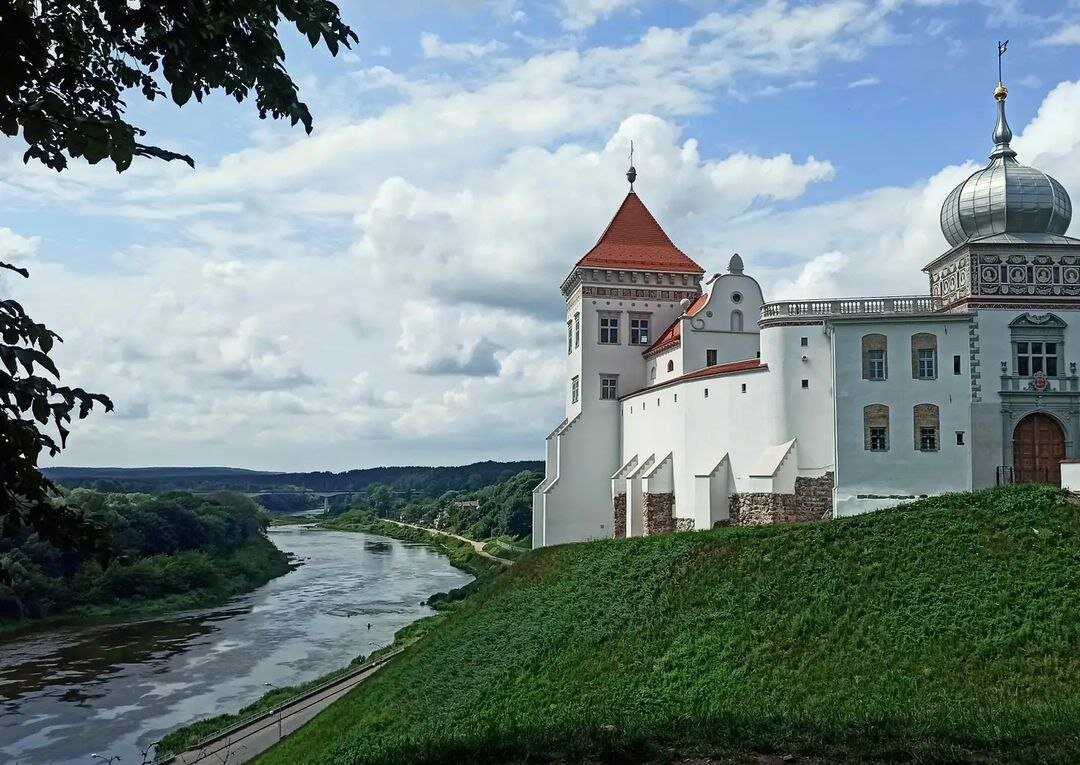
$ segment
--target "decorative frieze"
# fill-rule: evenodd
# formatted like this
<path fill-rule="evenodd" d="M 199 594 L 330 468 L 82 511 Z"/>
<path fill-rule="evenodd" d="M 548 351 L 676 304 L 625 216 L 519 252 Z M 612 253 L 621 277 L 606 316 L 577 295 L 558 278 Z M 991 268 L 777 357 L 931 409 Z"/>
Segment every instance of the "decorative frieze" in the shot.
<path fill-rule="evenodd" d="M 643 288 L 606 287 L 598 286 L 582 286 L 582 295 L 586 297 L 597 297 L 621 299 L 659 300 L 668 301 L 678 301 L 684 299 L 695 299 L 699 293 L 691 291 Z"/>
<path fill-rule="evenodd" d="M 1007 254 L 963 252 L 932 269 L 930 274 L 931 294 L 951 304 L 976 296 L 1003 297 L 1080 298 L 1080 255 L 1049 253 L 1015 253 Z"/>

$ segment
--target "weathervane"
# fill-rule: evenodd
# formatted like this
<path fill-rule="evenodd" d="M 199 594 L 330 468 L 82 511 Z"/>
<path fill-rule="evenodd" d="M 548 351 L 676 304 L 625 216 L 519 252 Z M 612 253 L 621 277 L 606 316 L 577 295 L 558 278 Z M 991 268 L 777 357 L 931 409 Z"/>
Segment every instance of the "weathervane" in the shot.
<path fill-rule="evenodd" d="M 633 191 L 633 185 L 637 176 L 637 172 L 633 164 L 633 140 L 630 140 L 630 146 L 629 159 L 630 165 L 626 175 L 627 179 L 630 184 L 630 190 Z"/>
<path fill-rule="evenodd" d="M 1003 81 L 1002 76 L 1002 56 L 1005 54 L 1009 40 L 1005 40 L 1004 42 L 998 40 L 998 61 L 999 83 L 1000 85 Z"/>

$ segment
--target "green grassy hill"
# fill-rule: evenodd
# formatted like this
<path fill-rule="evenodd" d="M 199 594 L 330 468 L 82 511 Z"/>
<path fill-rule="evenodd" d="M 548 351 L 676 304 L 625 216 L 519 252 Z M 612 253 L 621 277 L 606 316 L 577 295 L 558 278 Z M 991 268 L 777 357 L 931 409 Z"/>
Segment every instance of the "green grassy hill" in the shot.
<path fill-rule="evenodd" d="M 586 758 L 670 760 L 680 754 L 741 758 L 766 753 L 787 753 L 819 761 L 1080 762 L 1080 511 L 1060 491 L 1031 486 L 938 498 L 858 518 L 801 526 L 736 529 L 562 546 L 533 552 L 477 594 L 388 668 L 258 760 L 262 763 L 576 762 Z"/>

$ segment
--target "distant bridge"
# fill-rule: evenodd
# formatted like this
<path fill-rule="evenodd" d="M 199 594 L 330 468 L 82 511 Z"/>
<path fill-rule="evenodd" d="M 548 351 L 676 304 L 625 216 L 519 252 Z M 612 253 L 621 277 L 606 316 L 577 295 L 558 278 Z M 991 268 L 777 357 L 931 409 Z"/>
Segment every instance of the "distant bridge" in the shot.
<path fill-rule="evenodd" d="M 366 489 L 354 490 L 340 490 L 322 491 L 305 488 L 295 489 L 272 489 L 252 491 L 245 491 L 229 489 L 221 489 L 191 492 L 196 495 L 205 496 L 219 493 L 224 491 L 243 495 L 253 499 L 263 496 L 282 495 L 308 495 L 323 498 L 323 512 L 329 510 L 329 498 L 333 497 L 354 495 L 366 493 Z"/>

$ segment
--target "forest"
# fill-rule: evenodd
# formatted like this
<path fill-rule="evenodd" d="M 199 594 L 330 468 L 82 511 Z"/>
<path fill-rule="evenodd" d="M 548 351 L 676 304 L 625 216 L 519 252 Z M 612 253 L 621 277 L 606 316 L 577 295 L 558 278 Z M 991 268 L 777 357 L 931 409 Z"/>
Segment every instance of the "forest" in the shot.
<path fill-rule="evenodd" d="M 178 492 L 160 495 L 104 493 L 86 489 L 74 489 L 64 499 L 81 509 L 87 520 L 103 529 L 112 557 L 107 566 L 87 553 L 59 550 L 26 529 L 14 538 L 0 538 L 0 630 L 32 620 L 65 615 L 101 615 L 140 608 L 159 610 L 205 605 L 253 588 L 289 570 L 288 558 L 265 537 L 267 513 L 248 497 L 224 492 L 204 497 Z"/>
<path fill-rule="evenodd" d="M 117 468 L 50 467 L 43 470 L 46 476 L 58 484 L 70 488 L 84 487 L 106 492 L 216 491 L 223 490 L 250 492 L 271 489 L 306 489 L 316 491 L 363 491 L 376 484 L 382 484 L 406 495 L 436 496 L 448 490 L 473 490 L 505 480 L 523 470 L 541 470 L 543 463 L 538 461 L 486 461 L 460 466 L 392 466 L 356 469 L 342 472 L 269 472 L 217 467 L 185 468 L 181 467 Z"/>
<path fill-rule="evenodd" d="M 454 532 L 478 540 L 503 537 L 527 543 L 531 535 L 532 507 L 531 493 L 544 476 L 538 470 L 523 470 L 485 487 L 473 490 L 467 488 L 446 491 L 436 496 L 418 499 L 409 498 L 385 485 L 377 485 L 371 488 L 362 499 L 352 506 L 355 510 L 431 528 Z"/>

